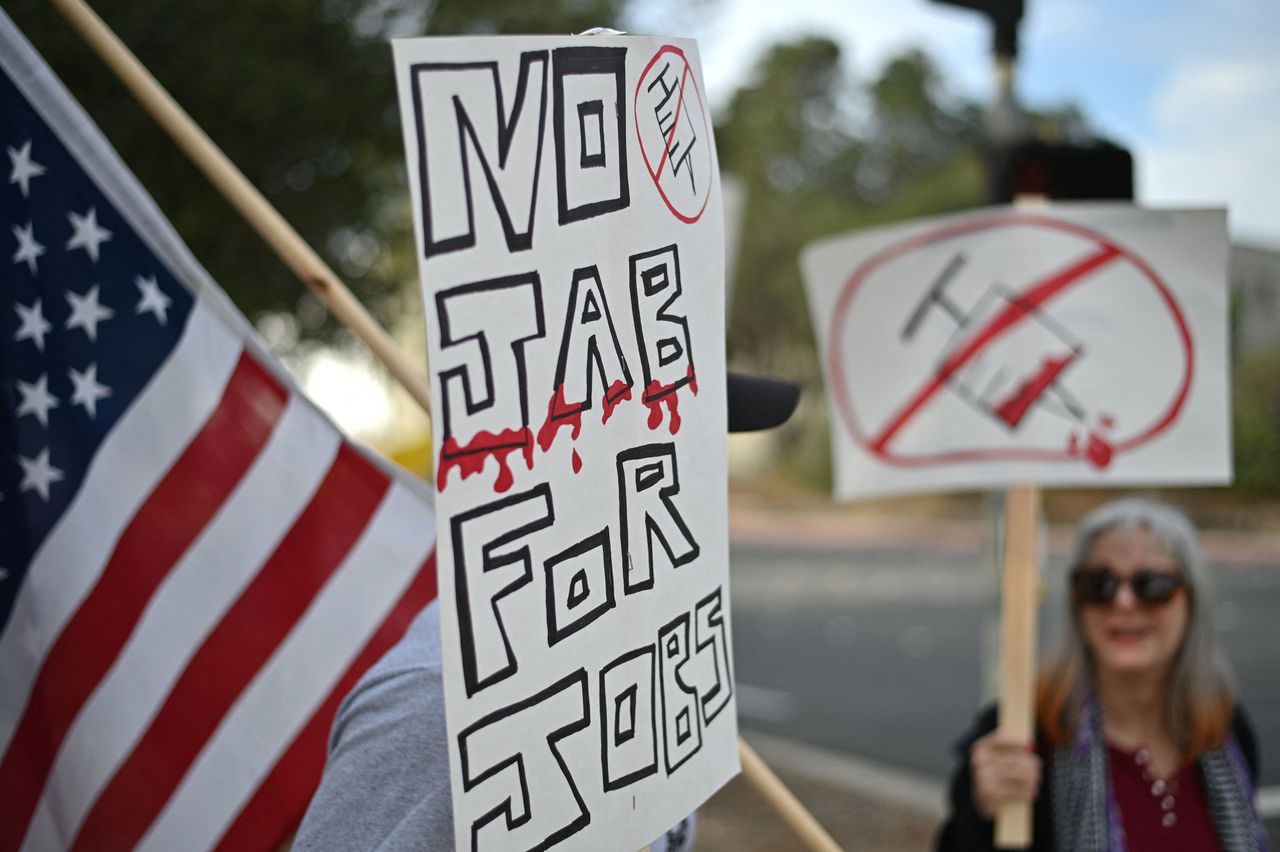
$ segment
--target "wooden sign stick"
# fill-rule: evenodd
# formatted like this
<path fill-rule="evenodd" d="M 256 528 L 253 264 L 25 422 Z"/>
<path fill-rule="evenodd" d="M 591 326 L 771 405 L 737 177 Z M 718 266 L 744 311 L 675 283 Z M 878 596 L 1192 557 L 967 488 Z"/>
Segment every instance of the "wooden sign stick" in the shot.
<path fill-rule="evenodd" d="M 317 254 L 258 191 L 83 0 L 49 0 L 153 118 L 302 281 L 328 304 L 337 319 L 358 335 L 430 417 L 430 389 L 424 377 Z M 742 739 L 738 740 L 745 778 L 813 851 L 826 852 L 839 849 L 830 836 Z"/>
<path fill-rule="evenodd" d="M 1005 538 L 1002 579 L 1001 608 L 1001 632 L 998 709 L 1000 730 L 1007 735 L 1029 744 L 1034 741 L 1034 708 L 1037 584 L 1037 539 L 1040 491 L 1037 486 L 1018 486 L 1007 489 L 1005 504 Z M 1032 836 L 1032 808 L 1030 803 L 1004 805 L 998 812 L 995 827 L 995 846 L 1004 849 L 1025 849 L 1030 845 Z"/>
<path fill-rule="evenodd" d="M 753 786 L 756 790 L 792 830 L 807 848 L 813 852 L 840 852 L 841 848 L 829 834 L 743 739 L 739 738 L 739 754 L 744 779 Z"/>

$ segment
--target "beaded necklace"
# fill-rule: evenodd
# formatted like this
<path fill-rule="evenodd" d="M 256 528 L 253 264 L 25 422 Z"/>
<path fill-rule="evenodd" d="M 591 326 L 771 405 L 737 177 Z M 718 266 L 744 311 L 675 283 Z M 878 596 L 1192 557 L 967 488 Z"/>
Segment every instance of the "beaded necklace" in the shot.
<path fill-rule="evenodd" d="M 1150 792 L 1152 796 L 1160 801 L 1160 806 L 1162 811 L 1161 824 L 1165 829 L 1172 829 L 1177 823 L 1176 806 L 1177 780 L 1173 778 L 1166 779 L 1156 775 L 1151 765 L 1150 753 L 1147 748 L 1141 747 L 1134 753 L 1134 760 L 1141 770 L 1143 779 L 1150 784 Z"/>

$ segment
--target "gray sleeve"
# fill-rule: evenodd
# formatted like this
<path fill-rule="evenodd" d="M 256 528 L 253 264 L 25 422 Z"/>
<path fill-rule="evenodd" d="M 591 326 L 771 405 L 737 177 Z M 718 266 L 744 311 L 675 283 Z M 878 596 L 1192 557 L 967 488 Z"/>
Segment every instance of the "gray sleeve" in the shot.
<path fill-rule="evenodd" d="M 294 843 L 294 850 L 376 850 L 391 852 L 451 849 L 454 842 L 445 718 L 441 676 L 436 660 L 424 659 L 432 654 L 413 647 L 416 633 L 426 625 L 416 622 L 405 642 L 371 670 L 340 707 L 333 727 L 328 758 L 320 786 L 311 802 Z M 399 665 L 414 657 L 413 664 Z"/>

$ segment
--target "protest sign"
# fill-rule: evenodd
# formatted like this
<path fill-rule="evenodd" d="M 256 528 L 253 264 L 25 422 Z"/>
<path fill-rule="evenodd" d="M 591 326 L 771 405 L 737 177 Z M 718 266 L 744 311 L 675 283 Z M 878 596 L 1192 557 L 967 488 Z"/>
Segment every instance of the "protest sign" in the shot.
<path fill-rule="evenodd" d="M 413 39 L 396 41 L 395 57 L 426 312 L 433 397 L 444 671 L 456 837 L 459 849 L 639 848 L 680 820 L 737 771 L 727 578 L 725 366 L 723 332 L 723 230 L 717 163 L 695 45 L 685 40 L 598 36 Z"/>
<path fill-rule="evenodd" d="M 1043 485 L 1223 484 L 1231 478 L 1224 211 L 1145 211 L 1130 206 L 1094 204 L 995 209 L 855 233 L 814 244 L 802 257 L 808 295 L 828 387 L 838 497 L 1032 483 Z"/>

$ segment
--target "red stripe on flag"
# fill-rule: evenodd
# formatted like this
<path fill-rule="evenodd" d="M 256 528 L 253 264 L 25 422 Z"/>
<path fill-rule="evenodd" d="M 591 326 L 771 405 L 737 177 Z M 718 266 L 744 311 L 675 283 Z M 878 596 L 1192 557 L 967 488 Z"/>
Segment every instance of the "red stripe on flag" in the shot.
<path fill-rule="evenodd" d="M 270 558 L 195 653 L 142 738 L 100 794 L 78 832 L 72 848 L 82 850 L 130 849 L 140 841 L 229 709 L 304 614 L 314 598 L 359 539 L 389 487 L 389 478 L 349 445 L 343 444 L 317 492 Z"/>
<path fill-rule="evenodd" d="M 216 410 L 139 509 L 120 538 L 100 578 L 54 642 L 41 665 L 25 708 L 0 767 L 0 846 L 17 848 L 26 834 L 30 820 L 67 731 L 85 703 L 115 661 L 156 589 L 230 494 L 264 446 L 285 407 L 286 393 L 277 381 L 256 361 L 243 352 Z"/>
<path fill-rule="evenodd" d="M 380 627 L 374 634 L 325 700 L 262 782 L 218 843 L 217 850 L 278 849 L 298 826 L 321 777 L 326 758 L 328 737 L 337 708 L 361 676 L 399 640 L 418 613 L 437 596 L 437 578 L 434 550 Z"/>

